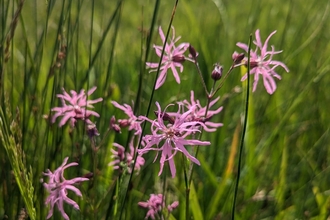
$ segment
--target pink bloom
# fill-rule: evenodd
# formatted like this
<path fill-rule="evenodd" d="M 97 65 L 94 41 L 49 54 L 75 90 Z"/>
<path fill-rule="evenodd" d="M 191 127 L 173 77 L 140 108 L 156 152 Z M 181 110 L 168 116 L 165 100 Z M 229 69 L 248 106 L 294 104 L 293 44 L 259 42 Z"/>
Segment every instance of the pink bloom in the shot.
<path fill-rule="evenodd" d="M 178 201 L 174 201 L 172 204 L 168 205 L 168 211 L 171 212 L 179 206 L 179 202 Z"/>
<path fill-rule="evenodd" d="M 136 135 L 141 134 L 142 132 L 141 123 L 144 121 L 141 121 L 135 116 L 133 111 L 130 105 L 126 104 L 122 105 L 119 104 L 115 101 L 111 101 L 112 104 L 116 107 L 122 110 L 129 118 L 127 119 L 119 119 L 118 122 L 120 127 L 125 127 L 129 126 L 129 130 L 134 130 L 137 131 L 133 134 Z"/>
<path fill-rule="evenodd" d="M 276 73 L 275 68 L 280 65 L 287 73 L 289 70 L 283 62 L 272 60 L 273 55 L 281 53 L 283 51 L 275 51 L 274 46 L 271 46 L 272 50 L 267 52 L 268 43 L 269 39 L 276 33 L 276 31 L 272 32 L 267 38 L 263 45 L 261 41 L 260 35 L 260 31 L 256 29 L 255 35 L 257 39 L 253 43 L 257 46 L 255 50 L 250 52 L 250 63 L 251 69 L 250 74 L 254 74 L 253 93 L 256 89 L 259 78 L 259 75 L 262 75 L 264 84 L 266 90 L 269 94 L 273 94 L 276 89 L 276 84 L 274 78 L 281 79 L 281 76 Z M 236 45 L 244 50 L 248 53 L 248 45 L 241 43 L 237 43 Z M 246 73 L 241 80 L 244 81 L 248 77 Z M 246 65 L 247 63 L 247 58 L 243 58 Z M 260 48 L 260 55 L 258 55 L 258 51 Z"/>
<path fill-rule="evenodd" d="M 121 165 L 121 162 L 125 161 L 125 149 L 122 145 L 115 143 L 113 143 L 113 146 L 117 148 L 117 151 L 113 149 L 111 149 L 112 154 L 111 158 L 115 159 L 107 165 L 112 166 L 113 166 L 114 169 L 119 169 Z"/>
<path fill-rule="evenodd" d="M 184 54 L 189 47 L 190 43 L 182 43 L 177 47 L 176 48 L 175 43 L 182 37 L 179 37 L 175 39 L 175 30 L 172 26 L 173 32 L 173 36 L 169 44 L 165 41 L 165 36 L 160 26 L 159 29 L 159 33 L 162 41 L 165 45 L 165 49 L 162 61 L 161 63 L 160 72 L 159 76 L 157 80 L 155 89 L 157 89 L 164 84 L 167 74 L 168 69 L 171 69 L 177 83 L 180 84 L 180 78 L 178 73 L 176 67 L 180 68 L 180 72 L 184 71 L 183 70 L 183 66 L 182 63 L 186 60 L 194 62 L 193 60 L 189 58 L 184 56 Z M 153 69 L 149 72 L 157 71 L 158 66 L 158 62 L 156 63 L 146 62 L 147 67 Z M 158 46 L 154 45 L 154 48 L 158 56 L 161 57 L 162 51 L 163 46 Z"/>
<path fill-rule="evenodd" d="M 113 149 L 110 151 L 114 154 L 111 156 L 114 160 L 107 165 L 112 166 L 113 166 L 114 169 L 118 169 L 127 168 L 128 173 L 131 173 L 133 164 L 134 164 L 134 156 L 135 150 L 133 140 L 134 142 L 134 137 L 133 137 L 129 144 L 129 150 L 131 151 L 125 153 L 125 148 L 121 145 L 113 142 L 113 146 L 117 148 L 117 152 Z M 144 164 L 145 162 L 144 158 L 140 155 L 137 155 L 135 166 L 134 170 L 138 172 Z"/>
<path fill-rule="evenodd" d="M 94 111 L 88 110 L 85 108 L 93 108 L 92 104 L 100 102 L 104 99 L 100 98 L 93 100 L 87 100 L 87 98 L 84 90 L 82 89 L 78 95 L 76 91 L 70 90 L 71 96 L 63 89 L 63 95 L 58 93 L 57 97 L 61 99 L 62 107 L 55 107 L 50 110 L 56 112 L 52 119 L 53 124 L 58 116 L 63 116 L 59 124 L 60 128 L 62 126 L 70 119 L 70 124 L 73 128 L 76 121 L 80 119 L 84 121 L 88 124 L 94 124 L 88 118 L 92 115 L 99 117 L 98 113 Z M 97 87 L 93 87 L 87 92 L 87 96 L 89 96 L 95 91 Z"/>
<path fill-rule="evenodd" d="M 168 160 L 172 176 L 174 179 L 176 172 L 176 170 L 173 158 L 177 152 L 177 151 L 181 152 L 193 162 L 199 165 L 201 164 L 196 158 L 189 154 L 184 145 L 210 145 L 210 142 L 206 141 L 202 141 L 190 139 L 186 139 L 189 135 L 196 132 L 200 132 L 197 126 L 203 123 L 196 121 L 192 121 L 186 122 L 187 118 L 194 110 L 194 108 L 191 108 L 186 112 L 182 114 L 179 114 L 180 110 L 175 116 L 174 123 L 172 124 L 165 125 L 162 115 L 165 115 L 166 111 L 161 112 L 161 108 L 158 102 L 156 103 L 158 110 L 158 115 L 157 119 L 153 121 L 145 117 L 143 118 L 152 123 L 151 128 L 152 135 L 146 135 L 142 138 L 146 143 L 143 149 L 139 149 L 138 151 L 141 155 L 151 150 L 162 151 L 160 162 L 160 170 L 159 175 L 161 174 L 165 163 Z M 162 147 L 158 149 L 158 145 L 162 142 L 163 143 Z M 152 148 L 153 144 L 157 146 L 157 148 Z"/>
<path fill-rule="evenodd" d="M 155 219 L 155 215 L 157 215 L 164 207 L 165 209 L 165 199 L 163 195 L 162 194 L 154 195 L 156 194 L 151 194 L 150 197 L 150 199 L 145 202 L 139 202 L 138 205 L 144 208 L 148 208 L 149 209 L 145 218 L 146 219 L 148 219 L 150 217 L 151 219 Z M 169 205 L 168 206 L 168 212 L 172 212 L 174 209 L 178 207 L 179 203 L 180 202 L 176 201 Z"/>
<path fill-rule="evenodd" d="M 177 104 L 185 106 L 188 109 L 192 109 L 191 114 L 187 116 L 186 121 L 197 121 L 201 122 L 200 126 L 203 126 L 204 130 L 208 132 L 212 132 L 216 130 L 215 128 L 217 128 L 223 126 L 223 124 L 222 123 L 218 123 L 210 122 L 209 120 L 215 115 L 222 111 L 223 107 L 222 106 L 215 110 L 210 110 L 213 105 L 217 103 L 220 97 L 217 98 L 210 102 L 209 107 L 209 108 L 206 115 L 206 106 L 202 107 L 199 101 L 200 100 L 195 100 L 194 95 L 194 91 L 191 91 L 191 95 L 190 102 L 186 100 L 182 101 Z"/>
<path fill-rule="evenodd" d="M 73 184 L 89 180 L 88 178 L 81 178 L 83 177 L 74 178 L 70 180 L 66 180 L 64 177 L 64 170 L 69 167 L 79 165 L 75 162 L 66 165 L 68 160 L 67 156 L 60 167 L 56 169 L 53 174 L 48 168 L 47 173 L 43 173 L 44 175 L 49 177 L 49 182 L 43 185 L 50 194 L 46 199 L 45 204 L 50 204 L 50 210 L 47 216 L 48 220 L 53 214 L 54 205 L 56 204 L 58 209 L 61 213 L 64 219 L 68 220 L 69 218 L 65 212 L 63 206 L 63 201 L 70 205 L 74 207 L 75 209 L 79 210 L 79 207 L 77 203 L 71 199 L 67 197 L 67 190 L 71 190 L 77 195 L 81 197 L 82 195 L 79 189 L 72 185 Z"/>

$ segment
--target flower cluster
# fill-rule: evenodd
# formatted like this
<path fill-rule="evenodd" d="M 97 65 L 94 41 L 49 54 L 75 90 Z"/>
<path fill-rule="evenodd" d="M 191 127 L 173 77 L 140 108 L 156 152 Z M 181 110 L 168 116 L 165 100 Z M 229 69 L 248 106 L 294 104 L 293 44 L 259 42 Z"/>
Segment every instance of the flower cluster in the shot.
<path fill-rule="evenodd" d="M 158 175 L 162 174 L 166 161 L 168 163 L 172 178 L 176 177 L 176 168 L 174 158 L 177 153 L 181 153 L 193 164 L 201 165 L 199 160 L 191 154 L 187 147 L 204 146 L 210 145 L 210 141 L 203 141 L 198 138 L 202 131 L 213 132 L 224 124 L 211 121 L 223 110 L 222 106 L 214 108 L 221 97 L 213 98 L 218 89 L 213 88 L 210 90 L 215 92 L 209 92 L 203 80 L 208 102 L 207 106 L 202 106 L 201 102 L 195 98 L 194 90 L 190 92 L 190 100 L 185 99 L 176 103 L 177 111 L 173 112 L 167 110 L 175 104 L 170 104 L 162 109 L 160 104 L 156 101 L 155 119 L 144 116 L 137 116 L 130 105 L 126 104 L 122 105 L 115 101 L 111 101 L 112 105 L 125 113 L 125 118 L 116 120 L 115 115 L 111 118 L 108 130 L 121 133 L 121 129 L 127 128 L 133 136 L 127 148 L 117 143 L 113 143 L 111 160 L 108 165 L 119 171 L 121 176 L 134 171 L 139 172 L 145 163 L 144 155 L 150 151 L 157 151 L 155 161 L 160 154 L 160 169 Z M 232 56 L 233 64 L 227 74 L 223 76 L 223 67 L 216 63 L 210 77 L 214 80 L 214 85 L 220 80 L 224 80 L 234 68 L 243 65 L 248 65 L 249 59 L 251 69 L 250 74 L 254 74 L 253 92 L 255 91 L 261 74 L 267 92 L 272 95 L 276 89 L 276 84 L 274 78 L 281 79 L 280 75 L 274 71 L 279 66 L 288 72 L 287 66 L 282 62 L 273 60 L 273 56 L 283 51 L 275 51 L 274 46 L 268 51 L 268 41 L 277 31 L 272 32 L 263 44 L 261 40 L 260 33 L 258 29 L 255 33 L 256 41 L 254 41 L 256 49 L 250 52 L 250 59 L 242 53 L 234 52 Z M 181 37 L 175 38 L 175 31 L 172 27 L 173 36 L 166 42 L 164 33 L 159 26 L 159 34 L 163 45 L 154 47 L 157 56 L 162 58 L 160 64 L 148 62 L 145 65 L 153 71 L 161 70 L 154 89 L 160 88 L 165 82 L 168 70 L 171 70 L 177 83 L 180 84 L 180 77 L 178 71 L 183 72 L 183 64 L 186 60 L 195 63 L 199 73 L 201 73 L 197 60 L 198 52 L 188 43 L 176 44 Z M 69 95 L 63 88 L 63 93 L 56 96 L 61 99 L 62 107 L 52 107 L 51 111 L 55 112 L 51 120 L 53 124 L 58 117 L 62 117 L 59 123 L 60 128 L 68 122 L 73 128 L 78 120 L 85 122 L 88 136 L 93 137 L 99 134 L 95 124 L 91 120 L 91 116 L 101 117 L 96 111 L 91 110 L 93 104 L 103 101 L 103 99 L 88 100 L 89 97 L 97 88 L 93 87 L 86 93 L 83 89 L 78 93 L 72 90 Z M 43 174 L 49 178 L 49 182 L 43 184 L 49 194 L 45 202 L 50 208 L 47 219 L 53 215 L 53 211 L 55 204 L 65 220 L 70 218 L 64 211 L 63 203 L 67 203 L 79 211 L 78 203 L 67 197 L 68 189 L 81 197 L 81 191 L 73 185 L 90 179 L 79 177 L 68 180 L 64 178 L 64 170 L 69 167 L 79 165 L 75 162 L 67 164 L 68 158 L 67 156 L 61 165 L 53 173 L 49 170 Z M 161 194 L 151 194 L 150 199 L 145 202 L 139 202 L 138 206 L 149 209 L 145 218 L 155 219 L 163 209 L 170 213 L 180 204 L 176 201 L 165 207 L 165 197 Z M 150 122 L 150 132 L 144 135 L 141 126 L 143 122 Z M 241 43 L 237 43 L 238 47 L 248 52 L 248 45 Z M 248 74 L 244 74 L 241 80 L 245 80 Z M 189 56 L 184 55 L 188 49 Z"/>
<path fill-rule="evenodd" d="M 67 164 L 68 158 L 67 156 L 63 162 L 61 166 L 57 168 L 53 173 L 48 169 L 46 173 L 42 173 L 49 178 L 49 182 L 43 184 L 47 191 L 50 193 L 45 202 L 46 205 L 50 204 L 50 210 L 47 216 L 48 220 L 53 214 L 55 203 L 58 209 L 61 213 L 64 219 L 68 220 L 69 218 L 65 212 L 63 206 L 64 202 L 72 206 L 79 211 L 79 207 L 77 203 L 71 199 L 67 197 L 67 190 L 71 190 L 77 195 L 81 197 L 82 195 L 79 189 L 74 186 L 74 184 L 90 180 L 87 178 L 79 177 L 68 180 L 64 178 L 64 170 L 69 167 L 79 165 L 75 162 Z"/>
<path fill-rule="evenodd" d="M 130 151 L 125 153 L 125 148 L 121 145 L 113 142 L 113 146 L 117 148 L 117 151 L 113 149 L 111 149 L 112 154 L 114 154 L 110 157 L 115 160 L 111 161 L 108 165 L 113 167 L 115 169 L 120 169 L 118 170 L 127 169 L 128 173 L 131 173 L 133 164 L 134 164 L 134 157 L 136 152 L 136 148 L 134 146 L 134 138 L 132 138 L 129 145 L 129 149 Z M 138 172 L 144 164 L 145 162 L 144 158 L 140 155 L 137 155 L 134 170 Z"/>
<path fill-rule="evenodd" d="M 222 123 L 218 123 L 210 122 L 213 116 L 221 112 L 223 108 L 222 106 L 215 110 L 211 110 L 209 109 L 219 101 L 220 97 L 216 98 L 209 103 L 208 111 L 206 106 L 202 107 L 199 100 L 195 100 L 194 95 L 194 91 L 191 91 L 190 102 L 187 100 L 182 101 L 177 103 L 187 108 L 189 111 L 189 109 L 193 109 L 193 111 L 187 116 L 186 121 L 194 121 L 203 122 L 200 124 L 204 129 L 205 131 L 210 132 L 214 132 L 217 128 L 222 126 L 223 124 Z"/>
<path fill-rule="evenodd" d="M 145 202 L 139 202 L 138 205 L 144 208 L 145 208 L 149 209 L 145 218 L 146 219 L 148 219 L 150 216 L 151 219 L 155 219 L 158 214 L 159 216 L 159 212 L 166 207 L 165 204 L 165 199 L 163 195 L 161 194 L 151 194 L 150 197 L 150 199 Z M 179 203 L 180 202 L 176 201 L 169 205 L 168 204 L 167 210 L 169 214 L 171 212 L 178 207 Z"/>

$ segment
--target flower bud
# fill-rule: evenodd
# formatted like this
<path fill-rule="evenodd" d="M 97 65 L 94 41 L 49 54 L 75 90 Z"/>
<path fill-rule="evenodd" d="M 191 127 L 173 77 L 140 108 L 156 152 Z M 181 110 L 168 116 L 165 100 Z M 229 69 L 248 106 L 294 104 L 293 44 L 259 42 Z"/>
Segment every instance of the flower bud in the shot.
<path fill-rule="evenodd" d="M 232 55 L 232 58 L 234 62 L 234 64 L 240 64 L 242 60 L 243 60 L 245 56 L 244 53 L 240 53 L 240 54 L 235 51 Z"/>
<path fill-rule="evenodd" d="M 100 135 L 97 129 L 95 124 L 93 123 L 89 124 L 87 126 L 87 135 L 91 138 L 96 137 L 94 136 L 98 136 Z"/>
<path fill-rule="evenodd" d="M 258 66 L 258 62 L 254 61 L 250 61 L 250 68 L 252 69 Z M 246 63 L 246 65 L 247 65 L 247 64 Z"/>
<path fill-rule="evenodd" d="M 120 127 L 123 128 L 130 126 L 131 123 L 130 122 L 128 119 L 119 119 L 118 122 Z"/>
<path fill-rule="evenodd" d="M 113 130 L 118 133 L 121 133 L 121 129 L 119 125 L 117 123 L 116 125 L 116 120 L 115 116 L 112 116 L 111 120 L 110 118 L 110 129 Z"/>
<path fill-rule="evenodd" d="M 223 70 L 223 67 L 221 66 L 217 63 L 215 64 L 214 65 L 214 70 L 212 71 L 211 78 L 216 81 L 220 79 L 221 79 Z"/>
<path fill-rule="evenodd" d="M 174 202 L 170 205 L 168 205 L 168 211 L 171 212 L 179 206 L 179 202 L 177 201 Z"/>
<path fill-rule="evenodd" d="M 90 173 L 87 173 L 81 177 L 91 179 L 94 175 L 92 172 L 88 172 Z"/>
<path fill-rule="evenodd" d="M 193 59 L 197 58 L 198 54 L 194 48 L 190 43 L 189 46 L 189 52 L 192 58 L 195 58 Z"/>
<path fill-rule="evenodd" d="M 164 121 L 168 121 L 170 124 L 174 124 L 174 122 L 175 120 L 169 115 L 165 112 L 166 113 L 162 112 L 161 111 L 160 116 Z M 158 117 L 159 112 L 158 111 L 154 111 L 155 115 Z"/>
<path fill-rule="evenodd" d="M 185 61 L 185 57 L 182 55 L 176 55 L 172 57 L 172 60 L 173 62 L 182 63 Z"/>

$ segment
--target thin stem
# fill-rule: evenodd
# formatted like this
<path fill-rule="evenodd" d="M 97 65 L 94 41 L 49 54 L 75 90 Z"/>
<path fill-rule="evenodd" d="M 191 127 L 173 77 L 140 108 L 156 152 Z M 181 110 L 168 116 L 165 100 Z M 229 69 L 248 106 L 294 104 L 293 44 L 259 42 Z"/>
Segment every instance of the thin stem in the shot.
<path fill-rule="evenodd" d="M 189 193 L 190 191 L 189 186 L 190 184 L 188 183 L 188 179 L 186 167 L 185 158 L 183 154 L 182 155 L 182 161 L 184 173 L 185 182 L 186 194 L 186 219 L 188 220 L 189 218 L 189 214 L 188 216 L 189 210 Z"/>
<path fill-rule="evenodd" d="M 149 113 L 150 112 L 152 100 L 153 100 L 153 96 L 155 91 L 156 82 L 160 71 L 161 64 L 165 50 L 166 44 L 169 34 L 174 18 L 179 0 L 176 0 L 172 12 L 166 35 L 164 44 L 163 46 L 161 55 L 157 70 L 153 89 L 150 97 L 146 115 L 147 118 Z M 128 184 L 124 195 L 123 204 L 122 203 L 119 219 L 123 218 L 122 217 L 123 211 L 125 204 L 127 196 L 128 189 L 128 185 L 129 185 L 132 179 L 134 172 L 135 166 L 137 159 L 137 152 L 134 157 L 134 162 L 131 173 L 129 177 Z M 138 149 L 139 147 L 140 149 L 143 136 L 144 135 L 142 135 L 145 129 L 146 125 L 146 123 L 143 123 L 142 133 L 139 139 Z M 158 7 L 158 5 L 159 1 L 156 1 L 156 7 Z"/>
<path fill-rule="evenodd" d="M 200 76 L 202 84 L 206 94 L 209 95 L 206 84 L 205 83 L 203 76 L 198 63 L 196 58 L 194 58 L 194 63 L 197 69 L 198 73 Z"/>
<path fill-rule="evenodd" d="M 214 91 L 215 92 L 210 95 L 213 96 L 222 88 L 222 87 L 225 81 L 228 77 L 230 73 L 231 73 L 235 66 L 234 63 L 233 64 L 227 72 L 218 86 Z"/>
<path fill-rule="evenodd" d="M 247 75 L 247 90 L 246 94 L 245 113 L 244 121 L 241 139 L 240 143 L 239 154 L 239 158 L 237 172 L 237 177 L 235 187 L 233 202 L 232 209 L 232 215 L 231 219 L 234 220 L 235 218 L 235 209 L 237 196 L 241 169 L 242 155 L 244 142 L 246 131 L 248 115 L 249 98 L 249 94 L 250 74 L 250 54 L 252 38 L 252 35 L 250 35 L 249 41 L 248 56 Z"/>
<path fill-rule="evenodd" d="M 190 219 L 189 218 L 189 204 L 190 190 L 190 186 L 192 181 L 192 177 L 194 168 L 194 163 L 191 163 L 190 166 L 189 170 L 188 185 L 187 182 L 187 176 L 185 168 L 184 170 L 185 174 L 186 188 L 186 220 Z M 206 118 L 207 116 L 207 111 L 208 113 L 211 97 L 210 95 L 207 95 L 207 102 L 206 109 L 204 117 Z M 196 146 L 195 158 L 197 158 L 199 150 L 199 146 Z M 203 132 L 203 126 L 201 129 L 201 133 L 199 137 L 199 139 L 201 139 Z M 213 90 L 213 87 L 212 88 Z"/>
<path fill-rule="evenodd" d="M 188 186 L 190 186 L 192 179 L 194 164 L 195 163 L 191 163 L 191 165 L 189 171 L 189 181 Z M 207 98 L 207 102 L 206 109 L 204 117 L 205 117 L 206 119 L 207 115 L 209 108 L 211 98 L 208 94 Z M 199 150 L 199 146 L 196 146 L 195 158 L 197 158 Z M 203 130 L 203 127 L 201 127 L 201 131 L 199 139 L 201 139 L 203 132 L 204 128 Z"/>
<path fill-rule="evenodd" d="M 166 182 L 167 171 L 165 168 L 163 175 L 162 174 L 163 180 L 162 195 L 163 195 L 161 204 L 165 204 L 166 198 L 165 200 Z M 162 206 L 161 205 L 160 218 L 160 219 L 164 219 L 164 215 L 163 211 L 164 207 Z M 166 209 L 166 206 L 165 207 Z"/>

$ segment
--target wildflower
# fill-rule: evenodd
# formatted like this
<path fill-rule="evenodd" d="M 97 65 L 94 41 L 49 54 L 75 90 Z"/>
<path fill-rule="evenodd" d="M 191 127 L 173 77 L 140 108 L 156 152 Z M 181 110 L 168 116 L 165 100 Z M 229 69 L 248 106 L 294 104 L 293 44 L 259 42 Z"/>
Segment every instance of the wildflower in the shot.
<path fill-rule="evenodd" d="M 141 121 L 135 116 L 131 106 L 127 104 L 121 105 L 119 104 L 115 101 L 111 101 L 112 104 L 116 107 L 122 110 L 129 118 L 127 119 L 119 119 L 118 122 L 120 127 L 125 127 L 129 126 L 129 130 L 133 130 L 137 131 L 133 134 L 136 135 L 141 134 L 142 132 L 141 123 L 144 121 Z"/>
<path fill-rule="evenodd" d="M 216 130 L 215 128 L 217 128 L 223 126 L 223 124 L 222 123 L 218 123 L 210 122 L 211 118 L 215 115 L 222 111 L 223 107 L 222 106 L 215 110 L 210 110 L 212 106 L 216 103 L 217 103 L 220 98 L 220 97 L 217 98 L 210 102 L 208 110 L 206 115 L 206 106 L 202 107 L 199 101 L 200 100 L 195 100 L 194 95 L 194 91 L 191 91 L 191 93 L 190 102 L 186 100 L 182 101 L 177 104 L 182 105 L 188 109 L 193 109 L 190 114 L 190 115 L 187 116 L 186 121 L 197 121 L 201 122 L 200 126 L 203 126 L 204 130 L 208 132 L 212 132 Z"/>
<path fill-rule="evenodd" d="M 50 210 L 47 216 L 48 220 L 53 214 L 54 205 L 56 204 L 58 209 L 61 213 L 64 219 L 68 220 L 69 219 L 68 215 L 64 212 L 63 202 L 65 202 L 73 207 L 79 211 L 79 207 L 77 203 L 71 199 L 67 197 L 67 190 L 71 190 L 77 195 L 81 197 L 82 195 L 79 189 L 72 185 L 73 184 L 89 180 L 88 178 L 77 177 L 67 181 L 64 177 L 64 170 L 69 167 L 79 165 L 76 162 L 70 163 L 66 165 L 67 161 L 68 161 L 68 157 L 66 157 L 63 162 L 62 165 L 55 170 L 54 173 L 48 169 L 46 173 L 43 173 L 44 175 L 49 177 L 49 182 L 43 184 L 46 189 L 50 194 L 46 199 L 45 204 L 50 204 Z"/>
<path fill-rule="evenodd" d="M 196 164 L 200 165 L 200 162 L 194 157 L 185 149 L 184 145 L 210 145 L 210 142 L 206 141 L 202 141 L 190 139 L 186 139 L 189 135 L 196 132 L 200 132 L 196 127 L 201 124 L 201 122 L 195 121 L 186 121 L 187 117 L 195 110 L 192 108 L 182 114 L 177 113 L 175 116 L 174 123 L 166 126 L 162 117 L 161 108 L 157 101 L 156 104 L 159 113 L 156 120 L 153 121 L 145 117 L 144 119 L 152 123 L 151 126 L 152 135 L 146 135 L 142 138 L 145 142 L 145 145 L 143 149 L 139 149 L 138 151 L 141 155 L 151 150 L 162 151 L 160 162 L 160 170 L 158 175 L 161 175 L 165 162 L 168 161 L 173 179 L 176 173 L 176 170 L 173 158 L 178 151 L 183 153 L 186 157 Z M 152 148 L 153 144 L 157 146 L 163 141 L 163 144 L 161 148 Z M 164 112 L 166 112 L 166 108 Z M 179 110 L 180 112 L 180 105 Z"/>
<path fill-rule="evenodd" d="M 262 75 L 264 84 L 266 90 L 269 94 L 273 94 L 276 89 L 276 84 L 274 78 L 281 79 L 281 76 L 276 73 L 274 69 L 278 66 L 281 66 L 287 73 L 289 70 L 283 62 L 272 60 L 273 55 L 281 53 L 283 51 L 275 51 L 274 46 L 271 46 L 272 50 L 267 52 L 268 43 L 269 39 L 276 33 L 276 31 L 272 32 L 268 37 L 264 43 L 264 45 L 262 44 L 260 36 L 260 32 L 258 29 L 255 33 L 256 39 L 253 43 L 257 46 L 255 51 L 250 50 L 250 65 L 251 67 L 250 74 L 254 74 L 253 93 L 256 89 L 259 78 L 259 75 Z M 236 45 L 244 50 L 248 53 L 248 45 L 241 43 L 237 43 Z M 240 79 L 243 81 L 247 79 L 247 73 Z M 247 65 L 247 58 L 243 58 L 246 65 Z M 260 55 L 258 55 L 258 51 L 260 48 Z"/>
<path fill-rule="evenodd" d="M 145 218 L 146 219 L 148 219 L 150 216 L 151 219 L 155 219 L 155 217 L 165 206 L 165 200 L 163 195 L 162 194 L 154 195 L 156 194 L 151 194 L 150 197 L 150 199 L 145 202 L 138 202 L 138 205 L 144 208 L 148 208 L 149 209 Z M 167 209 L 169 213 L 173 211 L 174 209 L 178 207 L 179 203 L 180 202 L 176 201 L 169 205 Z"/>
<path fill-rule="evenodd" d="M 118 133 L 121 133 L 121 129 L 119 125 L 117 123 L 116 125 L 116 120 L 115 116 L 112 116 L 110 120 L 109 127 L 110 130 L 113 130 Z"/>
<path fill-rule="evenodd" d="M 94 138 L 92 137 L 98 136 L 100 135 L 97 129 L 95 124 L 93 123 L 89 124 L 88 123 L 86 127 L 87 129 L 87 134 L 89 137 L 90 138 Z"/>
<path fill-rule="evenodd" d="M 180 78 L 176 68 L 177 66 L 180 70 L 180 72 L 183 72 L 183 67 L 182 63 L 186 60 L 193 62 L 195 62 L 193 60 L 188 57 L 185 57 L 184 54 L 191 44 L 187 43 L 182 43 L 177 47 L 176 48 L 175 43 L 182 37 L 179 37 L 175 39 L 175 30 L 172 26 L 173 32 L 173 36 L 169 44 L 165 41 L 165 36 L 160 26 L 159 28 L 159 33 L 162 41 L 165 45 L 165 49 L 162 61 L 161 62 L 160 73 L 156 83 L 155 89 L 157 89 L 164 84 L 167 74 L 168 69 L 171 69 L 175 79 L 178 84 L 180 84 Z M 146 63 L 147 67 L 153 69 L 149 72 L 157 71 L 158 67 L 158 63 L 152 63 L 148 62 Z M 154 48 L 158 56 L 161 57 L 163 46 L 158 46 L 154 45 Z M 197 56 L 197 52 L 193 54 L 195 54 L 195 56 Z"/>
<path fill-rule="evenodd" d="M 99 117 L 98 113 L 94 111 L 88 110 L 85 108 L 93 108 L 92 104 L 100 102 L 104 99 L 100 98 L 93 100 L 87 100 L 87 98 L 84 90 L 82 89 L 78 95 L 75 90 L 70 90 L 71 96 L 63 89 L 63 94 L 58 94 L 57 97 L 61 99 L 62 107 L 55 107 L 50 110 L 56 112 L 52 119 L 53 124 L 58 116 L 63 116 L 59 124 L 61 128 L 70 118 L 70 124 L 73 128 L 77 120 L 82 120 L 89 124 L 94 124 L 88 118 L 92 115 Z M 97 87 L 93 87 L 87 92 L 87 96 L 89 96 L 95 91 Z"/>
<path fill-rule="evenodd" d="M 171 212 L 178 207 L 179 203 L 178 201 L 174 201 L 172 204 L 168 205 L 168 211 Z"/>
<path fill-rule="evenodd" d="M 111 166 L 114 166 L 113 169 L 118 169 L 127 168 L 128 173 L 131 173 L 133 164 L 134 164 L 134 155 L 135 151 L 134 144 L 134 137 L 133 137 L 129 144 L 129 149 L 130 151 L 125 154 L 125 148 L 121 145 L 113 142 L 113 146 L 117 148 L 117 152 L 113 149 L 110 151 L 114 154 L 111 156 L 114 160 L 107 165 Z M 145 162 L 144 158 L 140 155 L 137 155 L 136 160 L 135 166 L 134 170 L 138 172 L 144 164 Z"/>

